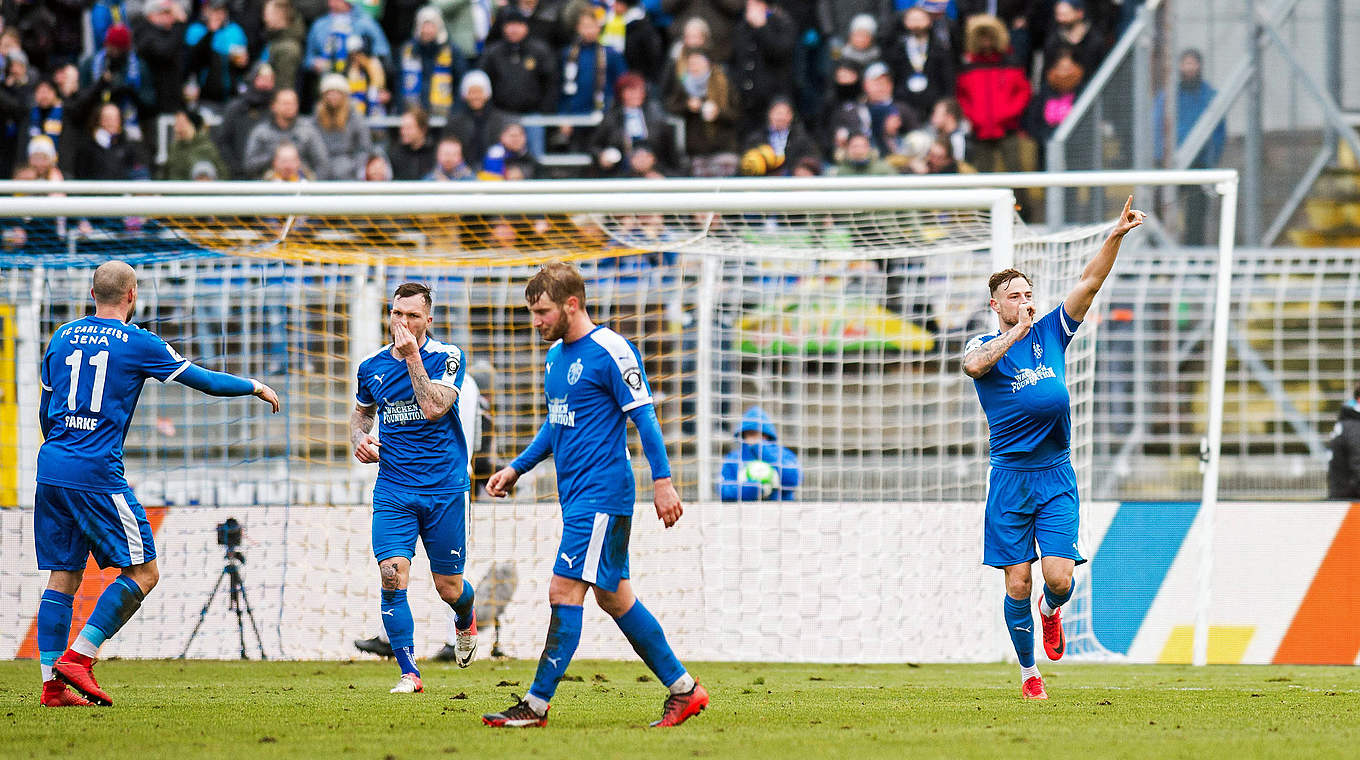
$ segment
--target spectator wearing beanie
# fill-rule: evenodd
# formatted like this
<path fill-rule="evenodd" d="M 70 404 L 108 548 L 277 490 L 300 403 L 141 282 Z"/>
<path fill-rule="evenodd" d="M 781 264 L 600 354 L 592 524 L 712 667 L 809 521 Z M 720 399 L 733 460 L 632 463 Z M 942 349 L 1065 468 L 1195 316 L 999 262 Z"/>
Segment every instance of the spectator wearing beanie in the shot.
<path fill-rule="evenodd" d="M 129 139 L 140 142 L 145 118 L 155 98 L 155 93 L 150 74 L 133 49 L 130 29 L 124 24 L 115 24 L 106 32 L 103 47 L 80 64 L 79 91 L 65 102 L 71 117 L 78 125 L 96 118 L 95 113 L 105 101 L 115 104 L 120 111 L 121 132 Z"/>
<path fill-rule="evenodd" d="M 245 179 L 255 179 L 245 171 L 244 161 L 248 138 L 254 127 L 269 118 L 271 105 L 276 87 L 275 73 L 270 63 L 261 63 L 256 65 L 247 78 L 247 85 L 244 91 L 226 106 L 222 123 L 213 130 L 213 138 L 229 170 L 222 178 Z"/>
<path fill-rule="evenodd" d="M 34 179 L 48 181 L 62 181 L 65 177 L 57 165 L 57 148 L 52 139 L 44 135 L 37 135 L 29 139 L 26 151 L 28 166 L 34 172 Z"/>
<path fill-rule="evenodd" d="M 482 158 L 512 118 L 492 105 L 491 100 L 493 91 L 489 77 L 479 69 L 467 73 L 460 84 L 460 94 L 462 102 L 445 127 L 444 133 L 458 138 L 463 147 L 464 154 L 475 170 L 480 168 Z"/>
<path fill-rule="evenodd" d="M 486 73 L 491 83 L 494 103 L 497 108 L 512 114 L 539 113 L 551 113 L 556 111 L 560 84 L 556 53 L 545 43 L 529 36 L 528 19 L 514 6 L 509 6 L 500 13 L 503 38 L 487 45 L 480 59 L 478 68 Z"/>
<path fill-rule="evenodd" d="M 439 10 L 433 6 L 426 6 L 417 13 L 412 38 L 401 47 L 399 57 L 402 107 L 420 106 L 433 116 L 448 118 L 455 104 L 455 89 L 466 71 L 466 55 L 453 46 Z"/>
<path fill-rule="evenodd" d="M 883 53 L 876 42 L 878 27 L 876 20 L 868 14 L 859 14 L 851 22 L 846 42 L 838 49 L 837 60 L 853 62 L 862 69 L 880 61 Z"/>
<path fill-rule="evenodd" d="M 332 73 L 324 76 L 321 82 L 321 99 L 317 106 L 314 120 L 326 147 L 327 159 L 325 166 L 317 167 L 314 171 L 319 180 L 358 180 L 362 161 L 372 150 L 372 137 L 366 118 L 351 100 L 349 82 L 341 75 Z"/>

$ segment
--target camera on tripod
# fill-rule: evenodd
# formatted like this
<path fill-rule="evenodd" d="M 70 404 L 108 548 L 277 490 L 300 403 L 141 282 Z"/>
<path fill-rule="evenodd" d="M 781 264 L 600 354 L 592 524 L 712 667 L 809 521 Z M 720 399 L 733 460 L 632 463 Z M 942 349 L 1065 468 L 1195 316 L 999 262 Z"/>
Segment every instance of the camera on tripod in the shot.
<path fill-rule="evenodd" d="M 210 606 L 224 580 L 228 580 L 227 595 L 227 608 L 236 615 L 241 659 L 247 659 L 247 650 L 244 623 L 248 617 L 256 639 L 261 660 L 267 659 L 257 625 L 248 599 L 241 566 L 245 563 L 245 557 L 239 549 L 244 535 L 243 527 L 236 518 L 229 518 L 215 526 L 216 542 L 225 549 L 224 566 L 199 614 L 199 619 L 192 631 L 179 658 L 184 659 L 206 618 Z"/>
<path fill-rule="evenodd" d="M 229 518 L 223 522 L 216 525 L 217 544 L 225 547 L 226 556 L 240 562 L 245 563 L 244 555 L 238 549 L 243 539 L 243 529 L 240 523 L 234 518 Z"/>

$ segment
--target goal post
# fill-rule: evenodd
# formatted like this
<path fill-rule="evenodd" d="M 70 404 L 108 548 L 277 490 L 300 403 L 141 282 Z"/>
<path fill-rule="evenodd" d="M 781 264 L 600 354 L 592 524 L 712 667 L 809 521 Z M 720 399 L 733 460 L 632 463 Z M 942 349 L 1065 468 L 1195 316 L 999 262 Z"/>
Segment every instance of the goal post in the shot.
<path fill-rule="evenodd" d="M 637 342 L 644 356 L 683 496 L 698 507 L 683 537 L 689 549 L 642 526 L 635 537 L 639 568 L 697 559 L 700 577 L 658 594 L 658 610 L 710 609 L 675 634 L 701 656 L 824 660 L 993 659 L 1007 655 L 999 625 L 966 630 L 965 621 L 994 618 L 995 584 L 978 582 L 976 549 L 986 462 L 984 419 L 956 355 L 969 334 L 994 328 L 983 286 L 990 271 L 1014 265 L 1033 273 L 1050 309 L 1103 239 L 1108 224 L 1048 232 L 1019 222 L 1012 187 L 1168 184 L 1166 176 L 1001 175 L 777 180 L 580 181 L 512 183 L 352 183 L 159 183 L 136 186 L 96 183 L 52 185 L 8 182 L 5 216 L 94 228 L 60 237 L 60 254 L 0 261 L 5 290 L 23 302 L 18 331 L 44 341 L 54 326 L 83 312 L 89 273 L 101 258 L 129 258 L 147 283 L 138 319 L 214 369 L 262 375 L 285 395 L 286 422 L 272 426 L 257 409 L 203 401 L 171 387 L 149 387 L 129 444 L 130 469 L 145 503 L 170 505 L 166 524 L 180 543 L 195 540 L 186 525 L 247 508 L 260 551 L 288 566 L 287 577 L 255 593 L 278 618 L 304 604 L 297 589 L 331 587 L 324 570 L 342 563 L 357 588 L 333 591 L 318 605 L 344 620 L 343 633 L 302 644 L 281 627 L 265 643 L 290 656 L 342 656 L 349 638 L 371 630 L 363 504 L 373 472 L 353 465 L 344 434 L 356 361 L 381 343 L 383 306 L 396 282 L 423 279 L 436 288 L 435 335 L 465 345 L 495 413 L 490 458 L 500 465 L 526 443 L 542 413 L 540 346 L 523 316 L 522 283 L 542 261 L 561 257 L 582 267 L 594 315 Z M 541 631 L 527 622 L 553 542 L 552 475 L 546 464 L 524 479 L 512 505 L 475 507 L 470 527 L 474 581 L 492 568 L 513 568 L 521 586 L 506 614 L 515 622 L 511 654 L 529 656 Z M 721 466 L 744 411 L 754 405 L 773 411 L 781 437 L 803 458 L 800 498 L 791 505 L 721 503 Z M 808 552 L 827 552 L 823 575 L 844 579 L 840 623 L 868 626 L 862 637 L 810 651 L 774 624 L 788 622 L 777 601 L 795 595 Z M 1083 487 L 1090 485 L 1097 327 L 1093 321 L 1069 350 L 1075 462 Z M 954 649 L 885 639 L 912 622 L 904 610 L 946 604 L 960 593 L 960 610 L 944 619 Z M 148 610 L 166 625 L 202 603 L 193 583 L 168 590 Z M 1074 636 L 1073 652 L 1100 655 L 1086 604 L 1085 635 Z M 441 629 L 438 605 L 418 610 L 422 630 Z M 124 656 L 149 656 L 154 644 L 133 634 Z M 608 656 L 615 646 L 604 636 L 585 643 L 582 651 Z M 1210 418 L 1209 468 L 1216 466 L 1218 435 Z M 723 644 L 706 652 L 702 643 L 713 630 L 725 632 Z M 645 462 L 633 445 L 638 482 L 647 483 Z M 757 633 L 744 632 L 727 616 L 751 618 Z M 866 577 L 895 562 L 901 566 L 878 580 Z M 5 561 L 0 584 L 18 577 Z"/>

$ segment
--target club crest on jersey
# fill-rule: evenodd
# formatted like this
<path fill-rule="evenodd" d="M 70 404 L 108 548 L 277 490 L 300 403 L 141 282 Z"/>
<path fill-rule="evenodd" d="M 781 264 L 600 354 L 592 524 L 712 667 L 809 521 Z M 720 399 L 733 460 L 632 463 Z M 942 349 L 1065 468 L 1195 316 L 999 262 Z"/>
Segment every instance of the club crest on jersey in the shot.
<path fill-rule="evenodd" d="M 641 370 L 635 366 L 626 370 L 622 376 L 627 386 L 634 391 L 641 391 L 643 382 Z"/>
<path fill-rule="evenodd" d="M 1033 353 L 1036 360 L 1042 359 L 1043 352 L 1041 344 L 1036 341 L 1032 345 Z"/>
<path fill-rule="evenodd" d="M 583 372 L 583 364 L 578 357 L 569 367 L 567 377 L 567 381 L 569 385 L 575 385 L 579 380 Z"/>
<path fill-rule="evenodd" d="M 460 359 L 456 353 L 449 353 L 446 360 L 446 377 L 451 379 L 456 377 L 460 364 Z"/>

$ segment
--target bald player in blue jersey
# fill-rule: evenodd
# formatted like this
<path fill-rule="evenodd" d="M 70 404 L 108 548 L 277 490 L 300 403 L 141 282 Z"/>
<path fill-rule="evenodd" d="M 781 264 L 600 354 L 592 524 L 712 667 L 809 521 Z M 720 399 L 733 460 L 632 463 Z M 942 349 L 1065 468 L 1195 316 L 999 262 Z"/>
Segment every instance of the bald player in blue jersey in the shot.
<path fill-rule="evenodd" d="M 669 463 L 640 354 L 632 343 L 607 327 L 595 325 L 586 312 L 585 284 L 580 274 L 567 263 L 548 263 L 529 281 L 525 293 L 535 328 L 551 346 L 546 356 L 544 389 L 549 416 L 528 448 L 490 478 L 485 489 L 493 497 L 505 497 L 519 477 L 551 454 L 555 462 L 564 529 L 549 588 L 551 615 L 547 639 L 534 680 L 524 698 L 503 712 L 483 715 L 484 724 L 496 727 L 546 726 L 549 703 L 576 650 L 581 635 L 582 607 L 587 591 L 592 589 L 597 603 L 614 620 L 641 658 L 669 691 L 661 718 L 651 726 L 676 726 L 703 710 L 710 700 L 706 691 L 686 670 L 670 648 L 660 624 L 633 593 L 629 579 L 628 548 L 635 497 L 634 476 L 627 445 L 627 420 L 632 419 L 651 469 L 656 513 L 669 529 L 684 511 L 670 476 Z"/>
<path fill-rule="evenodd" d="M 1061 658 L 1066 647 L 1059 608 L 1071 597 L 1074 567 L 1085 562 L 1078 549 L 1079 501 L 1076 478 L 1070 459 L 1070 400 L 1065 380 L 1065 352 L 1114 264 L 1124 235 L 1144 222 L 1145 212 L 1131 210 L 1131 196 L 1108 238 L 1083 271 L 1076 285 L 1059 306 L 1036 321 L 1032 285 L 1028 276 L 1012 268 L 998 272 L 989 278 L 990 306 L 997 314 L 1000 330 L 970 339 L 963 357 L 964 372 L 972 378 L 989 425 L 991 470 L 986 508 L 983 563 L 1005 571 L 1004 617 L 1021 666 L 1022 698 L 1048 699 L 1034 656 L 1031 566 L 1042 555 L 1041 568 L 1045 583 L 1039 606 L 1046 653 L 1052 661 Z"/>
<path fill-rule="evenodd" d="M 112 700 L 93 677 L 99 647 L 130 619 L 159 579 L 152 529 L 124 474 L 123 444 L 145 380 L 175 381 L 213 396 L 255 396 L 280 410 L 276 392 L 257 381 L 203 369 L 186 360 L 157 335 L 130 323 L 139 291 L 135 271 L 123 261 L 109 261 L 95 269 L 91 290 L 96 313 L 57 327 L 40 366 L 41 389 L 40 424 L 45 439 L 38 453 L 33 531 L 39 569 L 51 571 L 37 614 L 37 635 L 43 679 L 42 706 L 112 705 Z M 116 567 L 122 572 L 104 589 L 80 634 L 67 648 L 75 596 L 91 554 L 101 568 Z"/>
<path fill-rule="evenodd" d="M 372 546 L 381 577 L 381 618 L 402 676 L 390 693 L 421 693 L 424 688 L 414 658 L 414 622 L 407 598 L 410 568 L 417 537 L 423 541 L 437 593 L 454 610 L 456 660 L 461 668 L 469 666 L 477 645 L 473 587 L 463 577 L 466 559 L 466 515 L 470 482 L 468 474 L 469 449 L 456 407 L 460 403 L 476 403 L 475 398 L 459 402 L 467 361 L 461 347 L 436 341 L 428 335 L 432 306 L 431 289 L 420 283 L 404 283 L 395 290 L 389 314 L 389 327 L 393 341 L 361 360 L 357 373 L 356 404 L 349 422 L 356 460 L 380 466 L 373 493 Z M 376 421 L 379 437 L 371 435 Z"/>

